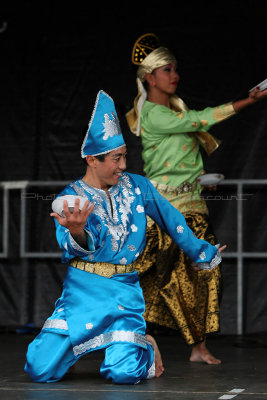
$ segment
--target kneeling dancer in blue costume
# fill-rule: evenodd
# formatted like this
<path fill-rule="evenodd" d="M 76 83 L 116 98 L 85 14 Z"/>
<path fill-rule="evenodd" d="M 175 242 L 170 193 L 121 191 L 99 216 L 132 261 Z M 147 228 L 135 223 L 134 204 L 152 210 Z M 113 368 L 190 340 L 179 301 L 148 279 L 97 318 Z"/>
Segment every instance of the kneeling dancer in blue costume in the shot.
<path fill-rule="evenodd" d="M 160 376 L 164 370 L 160 353 L 154 338 L 146 334 L 146 324 L 143 316 L 145 305 L 138 274 L 135 270 L 135 262 L 146 246 L 146 215 L 150 216 L 177 244 L 192 260 L 195 264 L 210 268 L 220 263 L 223 247 L 219 249 L 205 241 L 197 239 L 188 227 L 182 214 L 160 195 L 147 178 L 139 175 L 123 172 L 126 168 L 126 148 L 113 100 L 102 89 L 98 94 L 87 132 L 82 145 L 81 154 L 87 164 L 85 175 L 69 184 L 58 196 L 57 201 L 66 195 L 76 195 L 74 210 L 69 209 L 67 200 L 63 200 L 63 213 L 51 213 L 55 220 L 57 241 L 63 251 L 62 262 L 68 264 L 68 270 L 64 279 L 62 296 L 56 301 L 54 313 L 46 321 L 41 331 L 29 346 L 27 352 L 25 370 L 34 382 L 52 382 L 60 380 L 77 360 L 87 353 L 97 350 L 103 350 L 105 354 L 100 370 L 102 376 L 118 384 L 136 384 L 141 380 Z M 83 208 L 79 208 L 81 197 L 86 199 Z"/>

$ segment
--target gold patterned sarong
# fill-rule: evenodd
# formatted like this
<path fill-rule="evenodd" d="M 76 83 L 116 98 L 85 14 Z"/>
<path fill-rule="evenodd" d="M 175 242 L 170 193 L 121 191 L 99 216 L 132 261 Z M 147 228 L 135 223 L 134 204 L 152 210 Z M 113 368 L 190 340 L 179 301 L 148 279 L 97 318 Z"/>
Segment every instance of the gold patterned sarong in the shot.
<path fill-rule="evenodd" d="M 205 270 L 197 271 L 193 269 L 191 260 L 181 251 L 167 234 L 161 231 L 157 224 L 149 222 L 147 230 L 147 245 L 142 255 L 138 258 L 136 268 L 140 276 L 140 281 L 146 304 L 146 310 L 144 316 L 146 321 L 180 331 L 188 345 L 204 340 L 206 334 L 219 331 L 219 313 L 221 274 L 219 265 L 210 271 Z M 216 238 L 210 227 L 207 215 L 199 213 L 184 214 L 188 225 L 198 238 L 204 239 L 212 244 L 216 244 Z"/>

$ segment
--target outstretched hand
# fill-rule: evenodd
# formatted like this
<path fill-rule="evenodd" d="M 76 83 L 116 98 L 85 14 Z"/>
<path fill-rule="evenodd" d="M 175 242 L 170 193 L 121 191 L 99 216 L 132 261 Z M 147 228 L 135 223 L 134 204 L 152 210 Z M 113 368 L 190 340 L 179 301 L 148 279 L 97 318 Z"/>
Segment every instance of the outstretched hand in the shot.
<path fill-rule="evenodd" d="M 225 245 L 223 246 L 218 249 L 219 253 L 220 253 L 226 249 L 224 248 L 228 247 Z"/>
<path fill-rule="evenodd" d="M 267 96 L 267 89 L 260 91 L 260 90 L 257 86 L 256 88 L 252 90 L 249 94 L 249 98 L 256 102 Z"/>
<path fill-rule="evenodd" d="M 194 263 L 192 263 L 193 268 L 195 271 L 199 271 L 201 269 L 199 265 Z M 218 248 L 218 252 L 220 253 L 224 251 L 226 247 L 226 245 L 221 246 L 223 247 Z"/>
<path fill-rule="evenodd" d="M 259 87 L 254 88 L 245 99 L 238 100 L 232 103 L 235 112 L 239 112 L 240 111 L 246 107 L 255 103 L 263 99 L 267 96 L 267 89 L 261 91 Z"/>

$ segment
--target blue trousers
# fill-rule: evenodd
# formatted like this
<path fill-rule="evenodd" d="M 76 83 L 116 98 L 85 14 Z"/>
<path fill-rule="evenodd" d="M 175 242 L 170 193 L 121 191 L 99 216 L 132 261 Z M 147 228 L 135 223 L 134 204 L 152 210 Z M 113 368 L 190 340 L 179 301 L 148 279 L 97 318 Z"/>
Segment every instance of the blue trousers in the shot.
<path fill-rule="evenodd" d="M 34 382 L 56 382 L 63 378 L 70 367 L 78 360 L 74 355 L 72 345 L 69 336 L 55 333 L 41 331 L 37 337 L 29 345 L 26 358 L 25 370 Z M 153 371 L 154 351 L 150 343 L 147 343 L 147 350 L 133 343 L 123 342 L 116 342 L 109 345 L 105 350 L 105 356 L 100 369 L 101 375 L 107 379 L 111 379 L 114 384 L 136 384 L 142 379 L 146 379 L 154 376 Z"/>

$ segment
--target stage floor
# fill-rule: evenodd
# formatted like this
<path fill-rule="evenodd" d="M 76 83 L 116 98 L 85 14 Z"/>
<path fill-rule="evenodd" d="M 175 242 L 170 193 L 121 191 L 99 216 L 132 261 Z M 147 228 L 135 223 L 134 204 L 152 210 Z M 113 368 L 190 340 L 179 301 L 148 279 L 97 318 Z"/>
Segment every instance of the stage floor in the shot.
<path fill-rule="evenodd" d="M 92 353 L 79 360 L 74 371 L 67 374 L 61 382 L 50 384 L 34 384 L 24 372 L 25 355 L 28 344 L 33 338 L 31 334 L 2 333 L 0 343 L 1 358 L 0 371 L 0 400 L 86 400 L 90 399 L 97 400 L 170 400 L 174 399 L 191 400 L 212 400 L 216 399 L 257 400 L 267 399 L 267 334 L 240 337 L 219 335 L 210 337 L 207 343 L 210 350 L 223 361 L 221 365 L 212 366 L 201 363 L 192 363 L 188 361 L 190 349 L 186 346 L 179 335 L 172 335 L 162 334 L 155 336 L 161 351 L 165 368 L 165 372 L 160 378 L 142 382 L 134 386 L 126 385 L 114 385 L 104 380 L 99 373 L 99 369 L 104 353 Z"/>

